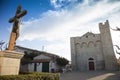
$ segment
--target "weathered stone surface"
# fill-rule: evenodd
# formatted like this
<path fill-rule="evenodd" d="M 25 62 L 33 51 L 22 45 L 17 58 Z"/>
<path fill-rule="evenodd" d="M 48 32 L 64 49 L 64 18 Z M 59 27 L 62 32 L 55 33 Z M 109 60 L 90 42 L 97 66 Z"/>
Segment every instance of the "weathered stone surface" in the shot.
<path fill-rule="evenodd" d="M 15 41 L 16 33 L 13 33 L 12 31 L 10 38 L 9 45 L 8 46 L 8 50 L 13 50 L 14 49 Z"/>
<path fill-rule="evenodd" d="M 23 56 L 25 54 L 21 53 L 12 51 L 5 50 L 7 51 L 0 51 L 0 75 L 18 75 L 19 72 L 20 60 Z"/>
<path fill-rule="evenodd" d="M 117 62 L 114 51 L 113 52 L 113 47 L 110 31 L 109 24 L 107 20 L 104 24 L 101 23 L 99 24 L 100 34 L 95 34 L 91 32 L 89 32 L 80 37 L 71 37 L 71 56 L 72 66 L 73 70 L 79 71 L 94 70 L 117 70 L 118 68 Z"/>

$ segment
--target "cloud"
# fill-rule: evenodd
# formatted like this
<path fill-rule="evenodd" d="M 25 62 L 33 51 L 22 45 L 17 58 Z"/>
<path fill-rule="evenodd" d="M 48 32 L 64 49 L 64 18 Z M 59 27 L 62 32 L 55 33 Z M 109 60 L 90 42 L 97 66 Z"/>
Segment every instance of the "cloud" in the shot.
<path fill-rule="evenodd" d="M 50 43 L 52 44 L 46 46 L 46 47 L 44 48 L 48 50 L 45 50 L 53 53 L 57 53 L 55 54 L 62 56 L 63 58 L 63 56 L 67 58 L 68 59 L 70 59 L 70 55 L 68 55 L 70 52 L 68 43 L 64 43 L 64 44 L 59 42 L 59 43 L 54 44 Z M 63 47 L 63 45 L 64 45 L 64 46 Z"/>
<path fill-rule="evenodd" d="M 107 19 L 109 19 L 110 23 L 111 25 L 112 23 L 112 27 L 116 25 L 120 26 L 118 23 L 119 22 L 120 22 L 119 16 L 120 12 L 120 1 L 112 3 L 107 1 L 107 0 L 97 2 L 93 2 L 97 0 L 92 0 L 90 3 L 90 0 L 86 0 L 83 2 L 75 3 L 79 0 L 72 1 L 74 0 L 68 0 L 69 4 L 68 6 L 64 4 L 65 0 L 51 0 L 51 4 L 53 4 L 56 8 L 60 7 L 59 8 L 64 5 L 67 7 L 59 9 L 52 11 L 54 10 L 49 10 L 41 15 L 41 17 L 31 19 L 25 22 L 23 22 L 21 29 L 21 36 L 19 39 L 21 42 L 25 40 L 31 41 L 37 39 L 44 40 L 42 41 L 53 42 L 48 45 L 46 45 L 46 47 L 47 51 L 54 52 L 60 55 L 64 56 L 64 54 L 66 54 L 65 57 L 68 57 L 66 58 L 70 59 L 70 37 L 79 36 L 80 36 L 89 31 L 96 32 L 94 33 L 99 33 L 98 24 L 99 22 L 103 22 Z M 37 44 L 36 42 L 35 44 Z M 117 39 L 117 36 L 116 37 Z"/>
<path fill-rule="evenodd" d="M 62 6 L 59 2 L 59 4 L 57 4 L 57 0 L 50 0 L 52 5 L 56 8 L 58 8 Z"/>
<path fill-rule="evenodd" d="M 83 1 L 84 0 L 50 0 L 52 6 L 56 9 L 65 8 L 67 8 L 72 7 L 70 6 L 77 4 L 75 3 L 79 3 Z"/>

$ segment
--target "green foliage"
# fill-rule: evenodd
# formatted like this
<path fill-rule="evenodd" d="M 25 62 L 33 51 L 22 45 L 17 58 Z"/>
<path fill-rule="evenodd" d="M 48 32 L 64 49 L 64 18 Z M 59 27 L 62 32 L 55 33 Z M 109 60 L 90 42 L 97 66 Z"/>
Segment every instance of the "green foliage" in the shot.
<path fill-rule="evenodd" d="M 42 53 L 38 53 L 34 52 L 28 53 L 26 50 L 24 53 L 24 56 L 21 60 L 21 64 L 23 65 L 29 63 L 32 59 L 33 61 L 33 58 L 41 54 Z"/>
<path fill-rule="evenodd" d="M 25 51 L 24 54 L 25 52 L 24 58 L 30 58 L 28 59 L 33 60 L 33 58 L 41 54 L 42 53 L 38 53 L 34 52 L 29 53 Z"/>
<path fill-rule="evenodd" d="M 20 75 L 10 75 L 0 76 L 0 80 L 60 80 L 60 74 L 58 73 L 54 74 L 56 73 L 24 73 Z"/>
<path fill-rule="evenodd" d="M 62 57 L 58 57 L 56 60 L 58 65 L 60 66 L 64 66 L 70 62 L 66 59 Z"/>

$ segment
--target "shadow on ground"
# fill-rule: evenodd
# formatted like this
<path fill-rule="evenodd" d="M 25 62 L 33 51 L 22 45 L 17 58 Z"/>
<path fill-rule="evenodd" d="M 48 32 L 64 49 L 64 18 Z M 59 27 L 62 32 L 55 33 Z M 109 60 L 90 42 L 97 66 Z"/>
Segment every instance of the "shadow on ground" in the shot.
<path fill-rule="evenodd" d="M 120 70 L 119 72 L 115 72 L 114 75 L 109 76 L 105 79 L 103 80 L 120 80 Z"/>
<path fill-rule="evenodd" d="M 86 72 L 76 72 L 66 73 L 62 73 L 60 79 L 61 80 L 120 80 L 120 71 L 111 72 L 105 71 L 90 71 Z"/>

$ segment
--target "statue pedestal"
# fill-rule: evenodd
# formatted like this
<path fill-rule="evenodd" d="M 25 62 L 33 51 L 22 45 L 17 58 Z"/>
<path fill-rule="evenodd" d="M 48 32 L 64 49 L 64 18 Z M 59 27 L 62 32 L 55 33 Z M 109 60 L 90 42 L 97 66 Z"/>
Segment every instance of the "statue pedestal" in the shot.
<path fill-rule="evenodd" d="M 0 75 L 18 75 L 19 71 L 20 64 L 20 60 L 23 56 L 24 54 L 23 53 L 12 51 L 6 50 L 4 51 L 0 51 Z"/>

